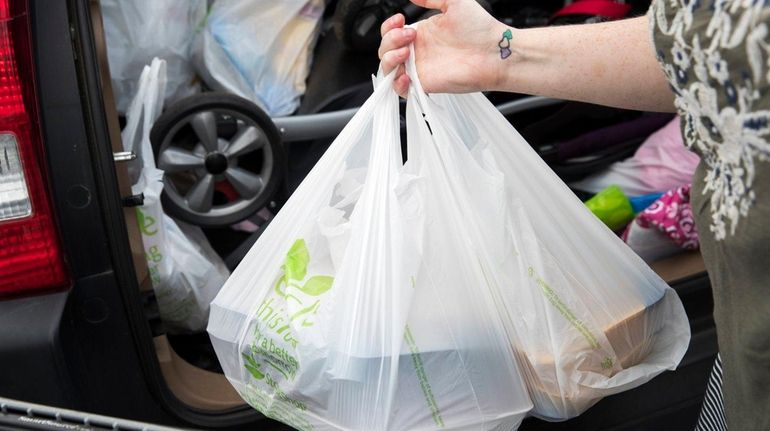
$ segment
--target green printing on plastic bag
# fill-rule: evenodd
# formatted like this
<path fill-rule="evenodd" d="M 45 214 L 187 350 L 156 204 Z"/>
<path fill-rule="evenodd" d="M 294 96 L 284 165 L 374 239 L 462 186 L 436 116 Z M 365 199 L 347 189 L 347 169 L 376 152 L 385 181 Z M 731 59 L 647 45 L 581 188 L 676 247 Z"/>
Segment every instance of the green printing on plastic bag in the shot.
<path fill-rule="evenodd" d="M 583 321 L 577 317 L 573 311 L 563 302 L 559 296 L 536 272 L 531 265 L 528 269 L 528 274 L 534 281 L 544 294 L 546 298 L 559 312 L 588 342 L 593 349 L 600 349 L 600 344 L 596 337 Z M 601 363 L 602 369 L 611 369 L 615 363 L 611 357 L 605 357 Z"/>
<path fill-rule="evenodd" d="M 408 325 L 406 325 L 404 333 L 404 338 L 410 350 L 412 362 L 421 388 L 431 412 L 432 417 L 435 423 L 438 427 L 443 428 L 444 424 L 440 409 L 436 401 L 425 371 L 421 353 L 419 349 Z"/>
<path fill-rule="evenodd" d="M 260 390 L 250 386 L 239 392 L 246 402 L 266 416 L 287 424 L 301 431 L 311 431 L 315 429 L 309 421 L 303 417 L 303 413 L 307 410 L 307 406 L 300 402 L 289 398 L 286 394 L 279 390 L 276 391 L 275 397 Z"/>
<path fill-rule="evenodd" d="M 292 246 L 287 254 L 283 267 L 284 275 L 279 278 L 275 286 L 275 290 L 278 295 L 284 297 L 288 303 L 289 299 L 302 303 L 301 299 L 291 293 L 291 288 L 296 289 L 305 294 L 311 296 L 318 296 L 326 292 L 331 288 L 333 281 L 333 277 L 321 275 L 311 277 L 302 285 L 298 283 L 306 277 L 307 267 L 310 261 L 310 256 L 305 243 L 304 239 L 298 239 Z M 312 305 L 302 310 L 290 319 L 293 321 L 299 315 L 317 311 L 318 301 Z M 306 322 L 302 321 L 302 326 L 312 326 L 313 322 Z"/>
<path fill-rule="evenodd" d="M 281 267 L 281 273 L 273 287 L 258 308 L 255 317 L 253 337 L 245 352 L 241 352 L 245 369 L 254 380 L 240 393 L 248 403 L 267 416 L 288 424 L 300 430 L 313 430 L 313 426 L 302 415 L 308 407 L 300 401 L 293 399 L 280 388 L 279 380 L 293 380 L 299 371 L 300 363 L 294 352 L 298 345 L 298 340 L 294 331 L 299 327 L 306 328 L 315 325 L 314 317 L 320 307 L 322 295 L 332 288 L 334 277 L 326 275 L 316 275 L 308 277 L 308 269 L 311 259 L 305 240 L 300 238 L 295 241 L 288 251 Z M 290 303 L 295 311 L 289 315 Z"/>
<path fill-rule="evenodd" d="M 334 278 L 327 275 L 317 275 L 307 278 L 307 271 L 311 258 L 304 239 L 297 239 L 288 251 L 281 267 L 282 272 L 271 291 L 259 307 L 255 315 L 253 338 L 247 352 L 242 352 L 244 368 L 257 381 L 265 380 L 267 368 L 277 372 L 286 380 L 293 380 L 299 369 L 299 361 L 293 353 L 299 344 L 295 333 L 296 327 L 310 327 L 315 324 L 314 317 L 321 304 L 320 296 L 331 289 Z M 291 304 L 296 311 L 289 315 L 290 301 L 297 303 Z"/>
<path fill-rule="evenodd" d="M 154 217 L 148 216 L 137 206 L 136 211 L 137 220 L 141 233 L 148 236 L 153 236 L 158 233 L 157 223 Z"/>

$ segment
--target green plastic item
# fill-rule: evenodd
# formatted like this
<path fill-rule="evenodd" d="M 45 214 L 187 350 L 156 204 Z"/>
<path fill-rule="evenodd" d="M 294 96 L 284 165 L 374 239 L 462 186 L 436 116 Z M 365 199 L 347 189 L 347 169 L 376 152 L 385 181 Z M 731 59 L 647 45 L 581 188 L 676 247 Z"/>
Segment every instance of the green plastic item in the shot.
<path fill-rule="evenodd" d="M 585 202 L 586 206 L 613 231 L 619 230 L 625 227 L 635 216 L 632 206 L 628 198 L 618 186 L 613 185 L 601 191 Z"/>

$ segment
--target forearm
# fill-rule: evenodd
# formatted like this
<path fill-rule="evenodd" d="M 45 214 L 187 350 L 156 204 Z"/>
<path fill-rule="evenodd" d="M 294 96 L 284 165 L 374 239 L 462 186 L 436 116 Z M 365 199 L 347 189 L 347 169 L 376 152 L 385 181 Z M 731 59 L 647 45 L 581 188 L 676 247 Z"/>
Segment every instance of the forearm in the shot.
<path fill-rule="evenodd" d="M 605 23 L 517 30 L 514 28 L 510 44 L 512 53 L 507 59 L 496 58 L 491 69 L 490 86 L 495 90 L 508 91 L 581 101 L 630 109 L 657 111 L 674 111 L 673 94 L 656 59 L 646 16 L 636 18 Z M 507 28 L 501 26 L 501 33 Z"/>

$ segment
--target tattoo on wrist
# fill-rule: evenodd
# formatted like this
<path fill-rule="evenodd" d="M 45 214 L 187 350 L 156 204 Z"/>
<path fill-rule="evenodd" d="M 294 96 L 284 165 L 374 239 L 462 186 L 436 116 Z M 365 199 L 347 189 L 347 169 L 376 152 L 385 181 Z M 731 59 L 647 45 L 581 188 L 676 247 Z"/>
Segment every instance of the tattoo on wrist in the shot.
<path fill-rule="evenodd" d="M 498 45 L 500 49 L 500 53 L 501 59 L 505 59 L 509 57 L 512 52 L 510 48 L 510 41 L 512 38 L 512 33 L 510 29 L 506 29 L 503 33 Z"/>

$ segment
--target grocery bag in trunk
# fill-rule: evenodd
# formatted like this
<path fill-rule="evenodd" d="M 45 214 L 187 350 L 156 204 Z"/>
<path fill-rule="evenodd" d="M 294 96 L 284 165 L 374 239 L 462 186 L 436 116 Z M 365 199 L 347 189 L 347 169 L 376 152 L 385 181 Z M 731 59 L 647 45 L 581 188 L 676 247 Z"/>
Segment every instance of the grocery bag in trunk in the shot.
<path fill-rule="evenodd" d="M 138 79 L 145 65 L 149 64 L 154 57 L 165 59 L 169 73 L 164 91 L 166 102 L 173 102 L 200 91 L 191 62 L 191 49 L 193 37 L 196 27 L 200 25 L 206 15 L 206 0 L 101 0 L 101 5 L 112 86 L 116 98 L 117 110 L 122 113 L 127 113 L 131 101 L 138 90 Z"/>
<path fill-rule="evenodd" d="M 435 429 L 514 430 L 532 407 L 493 291 L 481 287 L 485 275 L 472 250 L 468 248 L 464 222 L 458 213 L 433 214 L 451 209 L 443 204 L 462 198 L 447 190 L 429 192 L 444 194 L 427 199 L 422 164 L 402 161 L 399 139 L 398 99 L 392 87 L 394 72 L 378 81 L 374 92 L 329 148 L 236 269 L 212 305 L 208 331 L 225 374 L 244 399 L 261 412 L 301 430 L 426 430 Z M 414 146 L 435 145 L 429 139 Z"/>
<path fill-rule="evenodd" d="M 284 116 L 292 114 L 298 106 L 306 88 L 306 81 L 312 61 L 312 56 L 319 30 L 325 4 L 324 0 L 216 0 L 211 4 L 205 21 L 196 33 L 193 45 L 193 59 L 198 73 L 206 84 L 213 89 L 233 93 L 250 100 L 257 104 L 272 116 Z"/>
<path fill-rule="evenodd" d="M 140 76 L 137 93 L 129 106 L 126 126 L 122 132 L 122 139 L 125 150 L 135 152 L 139 159 L 129 167 L 133 193 L 144 196 L 143 205 L 136 208 L 138 222 L 142 237 L 150 277 L 157 301 L 161 319 L 169 332 L 194 332 L 204 330 L 208 321 L 209 304 L 229 276 L 229 272 L 221 259 L 211 247 L 200 228 L 175 221 L 163 213 L 160 197 L 163 187 L 163 172 L 156 167 L 149 136 L 152 125 L 162 111 L 166 78 L 166 62 L 155 57 L 150 66 L 145 66 Z"/>
<path fill-rule="evenodd" d="M 455 198 L 440 210 L 426 209 L 426 220 L 435 220 L 444 213 L 455 214 L 465 222 L 466 248 L 473 250 L 483 276 L 466 291 L 491 290 L 534 404 L 533 415 L 550 420 L 564 420 L 578 415 L 603 397 L 641 385 L 664 370 L 675 368 L 685 353 L 690 339 L 689 323 L 677 293 L 658 277 L 641 259 L 588 210 L 481 93 L 456 95 L 439 94 L 428 96 L 423 93 L 412 60 L 406 66 L 413 83 L 409 99 L 408 143 L 418 142 L 421 152 L 409 153 L 410 161 L 433 158 L 439 161 L 424 170 L 427 197 Z M 432 259 L 422 258 L 430 273 L 440 274 L 443 269 L 431 268 Z M 426 249 L 436 240 L 425 237 Z"/>

